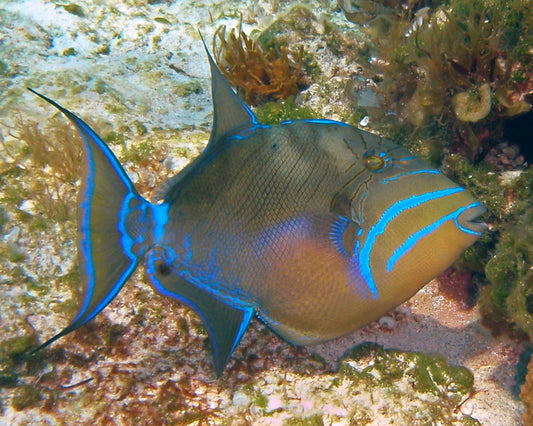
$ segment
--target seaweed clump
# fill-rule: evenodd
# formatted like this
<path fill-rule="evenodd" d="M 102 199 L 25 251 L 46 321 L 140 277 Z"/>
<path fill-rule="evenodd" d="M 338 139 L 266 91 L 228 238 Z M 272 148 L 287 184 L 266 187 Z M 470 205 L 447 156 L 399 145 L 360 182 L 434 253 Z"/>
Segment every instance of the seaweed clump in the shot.
<path fill-rule="evenodd" d="M 373 37 L 376 58 L 372 62 L 375 70 L 383 76 L 380 88 L 387 108 L 398 114 L 402 119 L 418 128 L 435 127 L 436 133 L 446 134 L 449 141 L 448 150 L 466 155 L 473 160 L 477 160 L 487 153 L 493 145 L 501 140 L 504 121 L 530 111 L 533 100 L 533 0 L 451 0 L 435 8 L 426 7 L 416 10 L 410 9 L 387 15 L 386 19 L 382 19 L 377 36 L 374 26 L 369 29 Z"/>
<path fill-rule="evenodd" d="M 485 273 L 490 284 L 481 289 L 480 300 L 481 311 L 484 316 L 485 321 L 499 329 L 502 325 L 518 332 L 526 334 L 530 341 L 533 341 L 533 207 L 529 207 L 523 215 L 517 218 L 516 223 L 508 226 L 503 230 L 492 257 L 485 266 Z"/>
<path fill-rule="evenodd" d="M 226 32 L 226 26 L 220 26 L 215 33 L 213 43 L 214 47 L 215 59 L 222 73 L 230 83 L 244 99 L 247 104 L 256 105 L 275 100 L 283 100 L 295 95 L 309 86 L 309 82 L 305 74 L 303 61 L 304 53 L 303 45 L 301 45 L 297 53 L 292 53 L 284 46 L 270 47 L 265 54 L 258 42 L 249 37 L 240 29 Z"/>
<path fill-rule="evenodd" d="M 74 209 L 78 175 L 81 164 L 82 150 L 71 126 L 56 117 L 50 123 L 46 137 L 35 122 L 24 122 L 21 118 L 15 126 L 11 127 L 6 126 L 11 141 L 7 141 L 0 133 L 0 144 L 3 152 L 0 158 L 0 189 L 3 189 L 1 200 L 9 213 L 13 214 L 21 222 L 30 222 L 33 228 L 42 229 L 53 223 L 63 223 L 72 218 Z"/>

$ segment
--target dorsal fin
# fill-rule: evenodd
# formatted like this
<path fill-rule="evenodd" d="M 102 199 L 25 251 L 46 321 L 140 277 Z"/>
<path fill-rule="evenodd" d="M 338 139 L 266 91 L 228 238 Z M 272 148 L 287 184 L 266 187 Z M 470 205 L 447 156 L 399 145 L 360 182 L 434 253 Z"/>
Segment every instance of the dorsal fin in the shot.
<path fill-rule="evenodd" d="M 232 130 L 237 128 L 246 127 L 257 123 L 257 119 L 247 105 L 240 100 L 222 74 L 211 55 L 205 42 L 200 34 L 209 61 L 210 67 L 212 84 L 213 120 L 213 127 L 209 143 L 210 146 L 217 143 L 223 135 Z"/>

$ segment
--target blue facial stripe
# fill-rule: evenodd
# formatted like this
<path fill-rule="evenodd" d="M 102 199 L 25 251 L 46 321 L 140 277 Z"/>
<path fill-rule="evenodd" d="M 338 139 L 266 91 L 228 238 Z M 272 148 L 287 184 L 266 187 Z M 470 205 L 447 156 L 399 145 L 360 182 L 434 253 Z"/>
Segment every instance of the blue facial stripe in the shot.
<path fill-rule="evenodd" d="M 416 207 L 429 201 L 445 197 L 465 190 L 460 187 L 454 187 L 413 196 L 396 202 L 385 211 L 375 225 L 371 227 L 359 253 L 360 271 L 375 299 L 379 297 L 377 289 L 372 273 L 370 265 L 370 258 L 374 244 L 378 235 L 383 234 L 387 225 L 397 216 L 406 210 Z"/>
<path fill-rule="evenodd" d="M 457 221 L 460 214 L 469 209 L 481 205 L 478 201 L 467 206 L 462 207 L 427 226 L 421 229 L 407 238 L 394 252 L 387 262 L 387 272 L 390 273 L 394 267 L 397 261 L 412 249 L 417 244 L 419 240 L 431 234 L 441 226 L 448 221 L 454 220 L 457 227 L 466 233 L 478 236 L 482 235 L 480 233 L 466 228 L 460 225 Z"/>
<path fill-rule="evenodd" d="M 462 231 L 468 234 L 474 235 L 476 236 L 480 236 L 483 234 L 480 232 L 476 231 L 467 228 L 458 223 L 458 219 L 459 215 L 457 215 L 454 219 L 456 226 Z M 481 202 L 475 202 L 466 207 L 464 210 L 468 210 L 468 209 L 481 206 Z"/>
<path fill-rule="evenodd" d="M 393 177 L 383 179 L 382 183 L 384 184 L 388 182 L 396 180 L 404 176 L 406 176 L 418 174 L 441 174 L 441 172 L 437 170 L 432 169 L 428 169 L 426 170 L 417 170 L 409 172 L 401 173 Z"/>

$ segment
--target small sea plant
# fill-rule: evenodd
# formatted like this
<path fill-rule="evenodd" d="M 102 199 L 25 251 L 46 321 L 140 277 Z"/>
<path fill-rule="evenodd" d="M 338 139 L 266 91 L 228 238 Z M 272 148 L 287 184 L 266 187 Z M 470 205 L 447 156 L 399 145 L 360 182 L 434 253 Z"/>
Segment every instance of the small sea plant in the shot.
<path fill-rule="evenodd" d="M 265 53 L 257 41 L 246 35 L 241 28 L 227 31 L 225 26 L 221 26 L 216 30 L 213 41 L 215 60 L 225 77 L 249 105 L 256 105 L 275 100 L 283 100 L 295 95 L 310 85 L 305 73 L 303 60 L 304 54 L 303 44 L 296 53 L 291 53 L 284 45 L 277 48 L 270 47 Z"/>
<path fill-rule="evenodd" d="M 17 124 L 11 127 L 5 126 L 10 142 L 6 141 L 2 134 L 1 141 L 3 154 L 0 163 L 2 173 L 5 178 L 4 182 L 7 188 L 2 199 L 5 203 L 7 209 L 12 212 L 21 220 L 31 219 L 32 223 L 38 227 L 44 226 L 45 221 L 62 222 L 73 217 L 75 197 L 81 162 L 82 150 L 73 129 L 60 120 L 52 119 L 49 123 L 47 130 L 48 137 L 44 135 L 37 123 L 23 121 L 21 117 Z M 28 215 L 20 206 L 24 200 L 29 201 L 32 206 L 32 214 Z"/>

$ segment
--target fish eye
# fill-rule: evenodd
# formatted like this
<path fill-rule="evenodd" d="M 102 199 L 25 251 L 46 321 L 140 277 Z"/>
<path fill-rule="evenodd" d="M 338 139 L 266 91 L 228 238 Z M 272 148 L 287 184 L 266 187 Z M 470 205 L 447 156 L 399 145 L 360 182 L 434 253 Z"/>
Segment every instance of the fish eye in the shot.
<path fill-rule="evenodd" d="M 370 152 L 366 152 L 363 156 L 363 163 L 364 167 L 371 171 L 376 172 L 383 172 L 383 169 L 387 167 L 389 159 L 385 152 L 383 152 L 376 154 L 374 150 Z"/>

